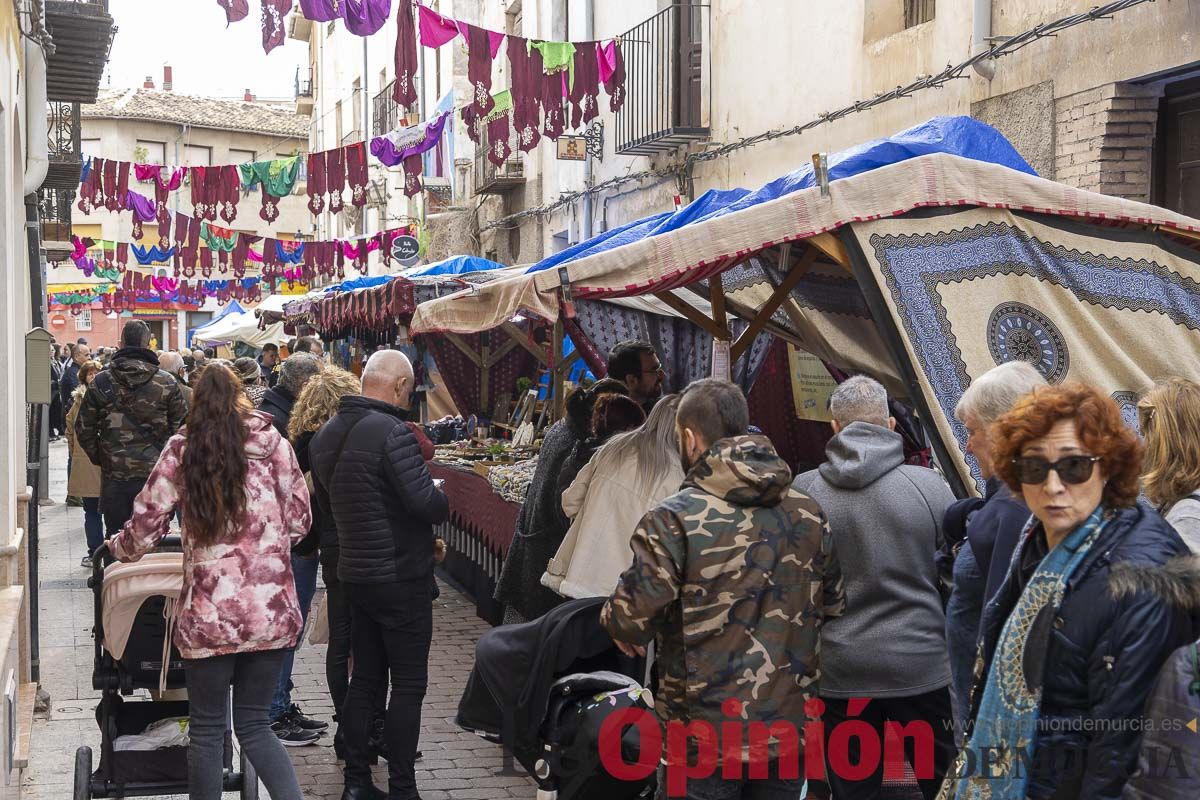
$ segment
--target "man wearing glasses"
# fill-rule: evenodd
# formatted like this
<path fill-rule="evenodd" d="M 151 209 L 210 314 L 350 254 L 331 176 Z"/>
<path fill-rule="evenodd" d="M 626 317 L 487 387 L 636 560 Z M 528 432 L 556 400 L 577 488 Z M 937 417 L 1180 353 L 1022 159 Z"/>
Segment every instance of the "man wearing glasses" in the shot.
<path fill-rule="evenodd" d="M 622 382 L 628 389 L 630 397 L 640 404 L 648 414 L 663 394 L 663 388 L 666 375 L 659 358 L 653 347 L 644 341 L 629 340 L 618 343 L 609 354 L 607 363 L 608 377 Z"/>

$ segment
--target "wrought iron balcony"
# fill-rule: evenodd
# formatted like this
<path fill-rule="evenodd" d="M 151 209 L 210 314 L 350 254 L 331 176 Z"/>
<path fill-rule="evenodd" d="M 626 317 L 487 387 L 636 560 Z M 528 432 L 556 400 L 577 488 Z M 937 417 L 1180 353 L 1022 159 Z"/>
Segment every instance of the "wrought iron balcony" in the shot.
<path fill-rule="evenodd" d="M 297 113 L 302 115 L 311 116 L 314 106 L 314 96 L 312 70 L 303 72 L 303 79 L 301 69 L 297 66 L 295 77 L 295 92 L 294 97 Z"/>
<path fill-rule="evenodd" d="M 400 107 L 394 100 L 392 96 L 394 88 L 394 80 L 373 98 L 372 131 L 372 136 L 380 136 L 398 128 L 404 115 Z"/>
<path fill-rule="evenodd" d="M 54 188 L 44 185 L 38 192 L 39 214 L 43 246 L 46 250 L 48 261 L 59 261 L 65 259 L 72 251 L 71 237 L 72 233 L 72 213 L 76 192 L 68 188 Z"/>
<path fill-rule="evenodd" d="M 79 185 L 82 169 L 80 113 L 80 104 L 68 102 L 53 102 L 48 104 L 48 150 L 49 166 L 44 186 L 63 189 L 72 189 Z"/>
<path fill-rule="evenodd" d="M 108 7 L 108 0 L 45 0 L 45 20 L 53 41 L 55 52 L 47 56 L 47 92 L 49 101 L 91 103 L 96 100 L 102 75 L 110 53 L 115 28 Z"/>
<path fill-rule="evenodd" d="M 621 37 L 626 73 L 626 98 L 621 111 L 616 114 L 616 152 L 628 155 L 648 155 L 677 148 L 690 142 L 705 139 L 709 134 L 707 119 L 711 81 L 709 67 L 709 6 L 692 0 L 681 0 L 636 26 Z"/>
<path fill-rule="evenodd" d="M 525 184 L 523 153 L 515 150 L 498 168 L 488 157 L 490 146 L 485 125 L 479 128 L 480 139 L 476 147 L 474 171 L 476 195 L 505 193 Z"/>

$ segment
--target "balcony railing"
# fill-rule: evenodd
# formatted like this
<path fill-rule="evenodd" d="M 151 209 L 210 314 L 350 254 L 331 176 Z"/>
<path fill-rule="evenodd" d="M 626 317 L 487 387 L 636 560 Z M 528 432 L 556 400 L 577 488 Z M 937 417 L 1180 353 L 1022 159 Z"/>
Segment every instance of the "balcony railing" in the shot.
<path fill-rule="evenodd" d="M 108 7 L 108 0 L 45 0 L 44 6 L 46 23 L 55 47 L 55 52 L 47 56 L 47 92 L 50 101 L 92 103 L 96 100 L 102 75 L 108 59 L 115 29 Z"/>
<path fill-rule="evenodd" d="M 393 99 L 394 80 L 375 96 L 373 100 L 372 129 L 372 136 L 380 136 L 398 128 L 403 115 L 400 107 Z"/>
<path fill-rule="evenodd" d="M 72 233 L 72 209 L 76 194 L 73 189 L 44 187 L 38 191 L 39 213 L 43 245 L 47 252 L 47 258 L 53 261 L 65 259 L 72 249 L 71 239 Z"/>
<path fill-rule="evenodd" d="M 80 113 L 80 104 L 68 102 L 53 102 L 48 104 L 48 152 L 49 168 L 43 185 L 55 188 L 72 189 L 79 184 L 82 170 Z"/>
<path fill-rule="evenodd" d="M 488 158 L 490 143 L 487 137 L 486 127 L 480 126 L 480 138 L 476 148 L 474 170 L 476 195 L 504 193 L 525 183 L 523 153 L 516 151 L 498 167 Z"/>
<path fill-rule="evenodd" d="M 313 83 L 311 70 L 305 72 L 302 80 L 302 71 L 297 67 L 295 75 L 295 98 L 313 98 Z"/>
<path fill-rule="evenodd" d="M 709 55 L 706 39 L 709 35 L 709 5 L 682 0 L 636 26 L 621 37 L 626 71 L 626 98 L 622 110 L 616 114 L 616 151 L 621 154 L 646 155 L 672 150 L 682 145 L 708 137 Z"/>

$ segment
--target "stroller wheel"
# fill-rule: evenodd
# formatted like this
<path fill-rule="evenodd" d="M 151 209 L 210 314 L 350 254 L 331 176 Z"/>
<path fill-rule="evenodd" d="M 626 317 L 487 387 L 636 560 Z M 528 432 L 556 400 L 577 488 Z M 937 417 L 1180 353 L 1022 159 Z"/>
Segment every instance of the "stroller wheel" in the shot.
<path fill-rule="evenodd" d="M 243 751 L 239 758 L 243 779 L 240 796 L 241 800 L 258 800 L 259 796 L 259 782 L 256 770 Z"/>
<path fill-rule="evenodd" d="M 92 751 L 90 747 L 83 746 L 77 749 L 75 764 L 73 800 L 88 800 L 92 797 L 91 788 L 92 766 Z"/>

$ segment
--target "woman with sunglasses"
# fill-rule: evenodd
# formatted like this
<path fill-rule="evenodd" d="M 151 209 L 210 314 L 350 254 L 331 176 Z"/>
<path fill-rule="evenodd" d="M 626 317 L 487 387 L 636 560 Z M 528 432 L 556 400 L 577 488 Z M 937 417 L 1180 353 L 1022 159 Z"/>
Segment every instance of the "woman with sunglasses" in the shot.
<path fill-rule="evenodd" d="M 1139 424 L 1146 446 L 1146 454 L 1143 470 L 1143 484 L 1145 493 L 1194 553 L 1200 554 L 1200 385 L 1182 377 L 1157 384 L 1146 393 L 1138 405 Z"/>
<path fill-rule="evenodd" d="M 974 728 L 962 761 L 975 767 L 958 781 L 956 797 L 1001 800 L 1072 798 L 1118 798 L 1136 765 L 1142 711 L 1154 677 L 1172 651 L 1193 639 L 1190 616 L 1157 597 L 1141 592 L 1118 599 L 1109 589 L 1110 570 L 1124 561 L 1156 566 L 1188 551 L 1181 539 L 1154 510 L 1136 504 L 1142 447 L 1111 398 L 1081 383 L 1038 389 L 1021 399 L 990 431 L 994 471 L 1020 497 L 1033 513 L 1012 558 L 1006 579 L 985 609 L 980 633 L 981 649 L 973 695 Z M 985 758 L 995 762 L 981 771 Z"/>

